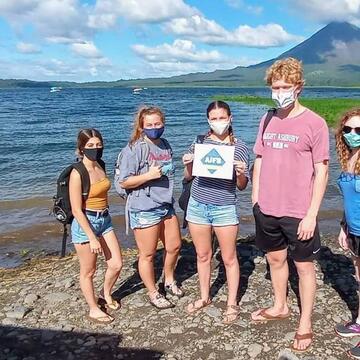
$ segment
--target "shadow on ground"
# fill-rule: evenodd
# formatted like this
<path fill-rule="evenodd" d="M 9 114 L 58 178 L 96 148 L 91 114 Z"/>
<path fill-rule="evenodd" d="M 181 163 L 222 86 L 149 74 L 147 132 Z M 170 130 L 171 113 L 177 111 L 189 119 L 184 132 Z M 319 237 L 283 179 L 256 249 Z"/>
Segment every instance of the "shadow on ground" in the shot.
<path fill-rule="evenodd" d="M 122 335 L 111 333 L 75 332 L 69 331 L 41 329 L 32 329 L 20 327 L 8 326 L 0 326 L 0 359 L 2 360 L 14 358 L 23 359 L 23 358 L 36 359 L 57 360 L 62 359 L 66 360 L 79 359 L 100 359 L 105 360 L 118 358 L 143 360 L 144 359 L 159 359 L 164 353 L 160 351 L 147 349 L 121 347 Z"/>

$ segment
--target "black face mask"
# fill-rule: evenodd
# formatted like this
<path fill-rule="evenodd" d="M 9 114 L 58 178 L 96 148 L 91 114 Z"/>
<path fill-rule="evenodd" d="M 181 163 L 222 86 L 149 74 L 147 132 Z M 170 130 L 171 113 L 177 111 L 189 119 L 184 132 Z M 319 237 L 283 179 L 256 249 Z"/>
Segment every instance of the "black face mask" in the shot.
<path fill-rule="evenodd" d="M 86 157 L 90 160 L 95 161 L 97 161 L 101 159 L 103 154 L 103 148 L 84 148 L 83 152 Z"/>

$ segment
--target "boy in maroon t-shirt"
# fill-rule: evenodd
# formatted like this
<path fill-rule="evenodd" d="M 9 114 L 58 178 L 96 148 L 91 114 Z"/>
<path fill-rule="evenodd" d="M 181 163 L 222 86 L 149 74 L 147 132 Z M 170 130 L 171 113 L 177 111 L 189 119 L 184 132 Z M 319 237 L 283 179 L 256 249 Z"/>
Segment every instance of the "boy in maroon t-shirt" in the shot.
<path fill-rule="evenodd" d="M 261 120 L 254 150 L 256 157 L 254 166 L 252 198 L 254 215 L 256 223 L 256 245 L 265 252 L 270 268 L 274 298 L 274 303 L 272 307 L 255 311 L 251 316 L 254 322 L 263 322 L 287 318 L 291 315 L 287 302 L 287 285 L 289 273 L 287 261 L 288 251 L 295 263 L 299 277 L 299 287 L 301 303 L 301 314 L 299 324 L 292 347 L 293 351 L 302 352 L 307 351 L 311 345 L 313 336 L 311 320 L 316 288 L 315 268 L 313 262 L 320 250 L 320 237 L 317 222 L 317 216 L 327 183 L 328 177 L 329 143 L 329 132 L 325 120 L 299 103 L 298 99 L 304 84 L 302 64 L 296 59 L 288 58 L 276 62 L 267 70 L 266 79 L 272 91 L 272 97 L 278 108 L 263 132 L 265 117 Z"/>

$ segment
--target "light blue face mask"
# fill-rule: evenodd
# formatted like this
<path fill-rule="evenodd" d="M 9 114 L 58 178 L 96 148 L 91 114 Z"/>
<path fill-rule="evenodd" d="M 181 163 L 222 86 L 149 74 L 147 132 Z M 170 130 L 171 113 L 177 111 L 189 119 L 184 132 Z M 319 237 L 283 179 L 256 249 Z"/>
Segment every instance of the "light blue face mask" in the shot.
<path fill-rule="evenodd" d="M 343 136 L 345 141 L 350 148 L 355 148 L 360 147 L 360 135 L 359 135 L 355 133 L 352 132 L 348 133 L 344 133 Z"/>

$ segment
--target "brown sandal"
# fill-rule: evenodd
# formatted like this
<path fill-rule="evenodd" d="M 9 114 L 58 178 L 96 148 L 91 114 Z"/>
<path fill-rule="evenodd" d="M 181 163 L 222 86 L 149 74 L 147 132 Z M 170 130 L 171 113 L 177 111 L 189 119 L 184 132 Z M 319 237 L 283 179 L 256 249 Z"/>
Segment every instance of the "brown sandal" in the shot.
<path fill-rule="evenodd" d="M 196 302 L 199 300 L 196 300 L 188 305 L 186 309 L 186 312 L 190 315 L 192 315 L 198 311 L 204 308 L 212 303 L 211 299 L 203 300 L 200 299 L 200 305 L 196 305 Z"/>
<path fill-rule="evenodd" d="M 233 310 L 228 313 L 225 313 L 223 317 L 223 324 L 227 324 L 226 325 L 234 323 L 239 317 L 240 313 L 240 307 L 237 305 L 227 305 L 227 307 L 226 311 L 231 310 Z"/>
<path fill-rule="evenodd" d="M 305 340 L 310 339 L 311 341 L 307 347 L 303 349 L 299 349 L 294 347 L 294 343 L 293 345 L 292 343 L 291 350 L 297 353 L 304 353 L 308 351 L 312 345 L 313 339 L 313 334 L 311 331 L 310 333 L 302 334 L 300 334 L 296 333 L 294 337 L 295 340 Z"/>
<path fill-rule="evenodd" d="M 101 324 L 108 324 L 114 321 L 114 318 L 108 315 L 106 315 L 98 317 L 93 317 L 89 315 L 87 315 L 87 319 L 92 322 L 94 323 Z"/>
<path fill-rule="evenodd" d="M 267 313 L 267 310 L 270 308 L 262 308 L 258 315 L 264 318 L 265 319 L 257 320 L 253 319 L 251 315 L 251 320 L 255 323 L 265 323 L 269 321 L 273 321 L 282 320 L 288 319 L 290 316 L 290 311 L 288 311 L 288 313 L 274 316 Z"/>

